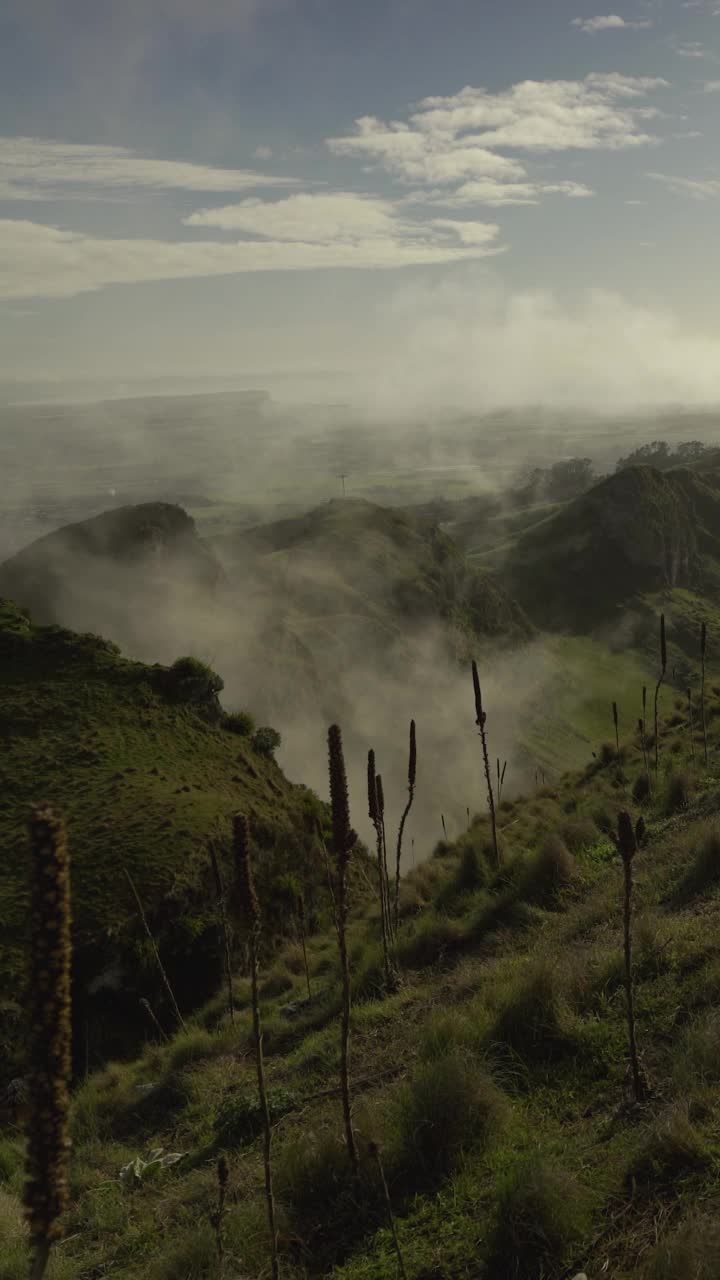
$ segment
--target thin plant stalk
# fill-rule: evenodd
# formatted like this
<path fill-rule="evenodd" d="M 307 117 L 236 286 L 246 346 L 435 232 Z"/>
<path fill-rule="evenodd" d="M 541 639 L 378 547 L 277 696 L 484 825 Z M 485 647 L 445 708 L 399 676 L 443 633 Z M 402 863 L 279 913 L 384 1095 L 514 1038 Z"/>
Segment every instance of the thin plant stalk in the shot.
<path fill-rule="evenodd" d="M 333 837 L 333 848 L 337 869 L 336 881 L 337 887 L 338 937 L 342 984 L 340 1084 L 348 1156 L 355 1176 L 359 1177 L 359 1159 L 353 1127 L 349 1067 L 350 1049 L 351 982 L 347 942 L 347 874 L 351 851 L 358 839 L 350 824 L 349 800 L 341 731 L 338 725 L 331 725 L 328 732 L 329 773 Z"/>
<path fill-rule="evenodd" d="M 688 723 L 690 743 L 690 753 L 692 762 L 695 762 L 694 722 L 692 696 L 692 691 L 690 687 L 687 689 L 688 707 Z"/>
<path fill-rule="evenodd" d="M 655 769 L 655 775 L 657 781 L 659 766 L 659 743 L 658 720 L 658 701 L 660 689 L 665 679 L 667 664 L 667 657 L 665 623 L 665 616 L 663 612 L 660 616 L 660 641 L 661 673 L 655 688 L 654 703 Z"/>
<path fill-rule="evenodd" d="M 619 738 L 619 724 L 617 703 L 614 700 L 612 704 L 612 708 L 616 745 L 616 753 L 618 760 L 620 755 Z"/>
<path fill-rule="evenodd" d="M 487 786 L 488 804 L 490 815 L 494 854 L 496 865 L 500 864 L 497 830 L 496 813 L 490 768 L 486 729 L 486 715 L 482 706 L 482 698 L 477 665 L 474 659 L 472 665 L 472 673 L 475 699 L 476 719 L 481 739 L 484 767 Z"/>
<path fill-rule="evenodd" d="M 224 963 L 228 994 L 228 1005 L 231 1024 L 234 1024 L 234 1000 L 232 968 L 230 940 L 224 892 L 221 874 L 214 844 L 212 841 L 209 846 L 209 851 L 216 891 L 216 897 L 223 941 Z"/>
<path fill-rule="evenodd" d="M 390 952 L 390 933 L 386 887 L 385 867 L 383 853 L 383 834 L 378 791 L 378 776 L 375 770 L 375 754 L 372 749 L 368 752 L 367 771 L 368 803 L 368 813 L 374 827 L 376 836 L 376 852 L 378 876 L 378 893 L 381 916 L 381 935 L 386 986 L 388 992 L 394 987 Z"/>
<path fill-rule="evenodd" d="M 467 829 L 469 832 L 471 824 L 470 814 L 470 810 L 469 806 L 466 806 L 467 825 Z"/>
<path fill-rule="evenodd" d="M 645 722 L 642 717 L 638 719 L 638 733 L 640 737 L 645 771 L 649 788 L 649 769 L 646 738 L 645 731 Z"/>
<path fill-rule="evenodd" d="M 370 1154 L 376 1163 L 381 1181 L 385 1203 L 387 1209 L 388 1219 L 398 1262 L 398 1269 L 401 1280 L 407 1280 L 407 1275 L 391 1201 L 390 1195 L 379 1146 L 374 1141 L 370 1145 Z"/>
<path fill-rule="evenodd" d="M 390 906 L 390 890 L 388 866 L 385 815 L 385 803 L 382 777 L 378 773 L 376 781 L 377 798 L 382 840 L 382 854 L 384 885 L 386 916 L 389 936 L 392 936 L 392 924 Z"/>
<path fill-rule="evenodd" d="M 502 797 L 502 793 L 508 761 L 506 759 L 503 764 L 502 769 L 499 775 L 498 784 L 498 807 Z"/>
<path fill-rule="evenodd" d="M 150 942 L 160 975 L 168 995 L 177 1020 L 183 1031 L 188 1030 L 181 1014 L 170 982 L 159 953 L 155 939 L 150 928 L 137 890 L 133 880 L 127 868 L 123 868 L 124 873 L 133 894 L 144 929 Z"/>
<path fill-rule="evenodd" d="M 632 862 L 638 848 L 636 831 L 633 826 L 630 814 L 623 810 L 618 817 L 618 828 L 617 845 L 623 862 L 624 874 L 624 979 L 626 995 L 629 1052 L 634 1096 L 637 1102 L 642 1101 L 647 1092 L 647 1085 L 640 1065 L 637 1047 L 633 990 L 631 913 L 632 909 Z"/>
<path fill-rule="evenodd" d="M 408 800 L 402 814 L 398 832 L 396 851 L 396 867 L 394 905 L 394 926 L 396 933 L 399 926 L 399 902 L 402 844 L 405 825 L 413 803 L 415 791 L 417 760 L 416 727 L 414 719 L 410 721 L 409 738 L 408 779 Z"/>
<path fill-rule="evenodd" d="M 62 1216 L 68 1201 L 67 1168 L 69 1145 L 68 1129 L 71 1071 L 71 927 L 69 856 L 63 820 L 47 805 L 34 810 L 29 826 L 31 857 L 30 896 L 30 949 L 27 992 L 29 1053 L 28 1083 L 31 1108 L 27 1127 L 26 1182 L 24 1192 L 24 1207 L 33 1250 L 29 1280 L 41 1280 L 46 1271 L 52 1243 L 62 1237 Z"/>
<path fill-rule="evenodd" d="M 169 1038 L 167 1034 L 157 1018 L 152 1007 L 147 999 L 143 997 L 138 1001 L 144 1009 L 151 1023 L 160 1036 L 165 1042 L 169 1042 Z"/>
<path fill-rule="evenodd" d="M 446 826 L 445 817 L 441 812 L 441 820 L 444 838 L 447 840 L 447 830 Z"/>
<path fill-rule="evenodd" d="M 705 695 L 706 658 L 707 636 L 706 622 L 701 622 L 700 643 L 701 665 L 701 712 L 704 752 L 705 767 L 707 768 L 708 764 L 708 750 L 706 716 Z"/>
<path fill-rule="evenodd" d="M 272 1170 L 272 1131 L 264 1068 L 263 1038 L 258 986 L 258 948 L 261 932 L 260 908 L 254 884 L 250 846 L 249 822 L 244 814 L 235 814 L 233 828 L 233 838 L 236 873 L 236 890 L 238 913 L 247 938 L 251 984 L 251 996 L 253 1015 L 253 1035 L 260 1109 L 263 1125 L 263 1155 L 266 1205 L 271 1245 L 271 1268 L 273 1280 L 277 1280 L 280 1274 Z"/>
<path fill-rule="evenodd" d="M 311 999 L 312 995 L 309 969 L 306 945 L 305 911 L 305 907 L 303 895 L 299 894 L 297 900 L 297 911 L 300 937 L 301 941 L 308 994 L 308 998 Z"/>

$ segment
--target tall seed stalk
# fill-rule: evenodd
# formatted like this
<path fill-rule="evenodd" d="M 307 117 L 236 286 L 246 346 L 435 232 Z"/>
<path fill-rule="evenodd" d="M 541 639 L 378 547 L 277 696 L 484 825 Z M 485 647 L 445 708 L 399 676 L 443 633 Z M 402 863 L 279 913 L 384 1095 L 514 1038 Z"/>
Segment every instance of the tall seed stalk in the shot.
<path fill-rule="evenodd" d="M 383 852 L 383 834 L 378 793 L 378 776 L 375 770 L 375 752 L 371 749 L 368 753 L 367 771 L 368 811 L 375 830 L 376 838 L 376 850 L 378 874 L 378 892 L 381 914 L 381 932 L 386 988 L 390 992 L 394 986 L 390 950 L 390 932 Z"/>
<path fill-rule="evenodd" d="M 359 1176 L 359 1161 L 352 1120 L 349 1065 L 349 1055 L 351 996 L 350 970 L 347 946 L 347 874 L 350 856 L 357 838 L 350 824 L 349 800 L 341 732 L 339 725 L 331 725 L 328 731 L 329 776 L 332 818 L 333 846 L 337 869 L 337 896 L 338 936 L 342 982 L 341 1041 L 340 1084 L 348 1155 L 354 1174 Z"/>
<path fill-rule="evenodd" d="M 382 836 L 382 854 L 387 925 L 389 936 L 392 937 L 392 924 L 390 904 L 390 887 L 388 867 L 385 815 L 385 801 L 382 777 L 379 773 L 376 777 L 377 802 Z"/>
<path fill-rule="evenodd" d="M 124 873 L 133 894 L 144 929 L 150 943 L 161 978 L 167 992 L 177 1020 L 183 1031 L 188 1031 L 181 1014 L 171 985 L 166 971 L 162 962 L 154 936 L 150 928 L 135 884 L 127 868 L 123 868 Z"/>
<path fill-rule="evenodd" d="M 169 1038 L 167 1034 L 164 1030 L 156 1016 L 152 1007 L 147 999 L 143 997 L 139 999 L 139 1003 L 146 1013 L 150 1021 L 161 1037 L 165 1042 L 169 1042 Z"/>
<path fill-rule="evenodd" d="M 639 1061 L 636 1038 L 632 969 L 632 935 L 631 931 L 632 889 L 632 862 L 638 848 L 638 836 L 645 829 L 641 818 L 633 829 L 632 819 L 627 811 L 621 811 L 618 816 L 618 830 L 616 844 L 623 862 L 624 872 L 624 960 L 629 1052 L 635 1101 L 640 1102 L 647 1095 L 647 1085 Z"/>
<path fill-rule="evenodd" d="M 645 721 L 641 716 L 638 720 L 638 733 L 640 737 L 642 751 L 643 755 L 644 767 L 647 780 L 648 790 L 650 785 L 649 771 L 645 730 Z"/>
<path fill-rule="evenodd" d="M 496 865 L 499 866 L 500 861 L 497 832 L 496 813 L 489 759 L 486 730 L 486 713 L 483 711 L 481 689 L 476 661 L 472 659 L 472 674 L 475 698 L 476 718 L 481 740 L 485 774 L 487 786 L 488 806 L 490 814 L 494 854 Z"/>
<path fill-rule="evenodd" d="M 618 760 L 620 755 L 619 738 L 619 723 L 617 702 L 613 701 L 612 704 L 612 708 L 616 745 L 616 753 Z"/>
<path fill-rule="evenodd" d="M 701 710 L 705 766 L 708 767 L 708 751 L 706 717 L 705 694 L 706 654 L 707 637 L 706 622 L 701 622 L 700 641 L 701 667 Z"/>
<path fill-rule="evenodd" d="M 497 768 L 497 803 L 499 807 L 501 801 L 502 793 L 507 765 L 507 760 L 505 760 L 502 766 L 502 770 L 500 767 L 500 761 L 498 757 L 496 762 Z"/>
<path fill-rule="evenodd" d="M 381 1152 L 377 1143 L 371 1142 L 369 1146 L 369 1153 L 376 1163 L 381 1181 L 388 1218 L 398 1263 L 398 1269 L 401 1280 L 407 1280 L 407 1274 L 394 1215 Z"/>
<path fill-rule="evenodd" d="M 67 1184 L 69 1089 L 71 1078 L 71 924 L 69 858 L 63 821 L 46 805 L 34 810 L 29 825 L 31 852 L 30 909 L 30 947 L 27 998 L 28 1017 L 30 1114 L 27 1127 L 26 1182 L 24 1192 L 25 1213 L 33 1248 L 29 1280 L 41 1280 L 48 1263 L 51 1245 L 62 1236 L 61 1217 L 69 1201 Z"/>
<path fill-rule="evenodd" d="M 303 895 L 300 893 L 297 899 L 297 911 L 299 930 L 302 948 L 308 995 L 308 999 L 312 999 L 312 995 L 307 952 L 306 946 L 305 907 Z"/>
<path fill-rule="evenodd" d="M 690 749 L 691 759 L 694 764 L 695 760 L 694 725 L 692 695 L 692 691 L 689 686 L 687 690 L 688 706 L 688 723 L 690 742 Z"/>
<path fill-rule="evenodd" d="M 253 1018 L 253 1032 L 260 1110 L 263 1124 L 264 1142 L 263 1152 L 267 1214 L 271 1245 L 271 1268 L 273 1280 L 277 1280 L 280 1274 L 272 1172 L 272 1132 L 264 1069 L 263 1039 L 258 987 L 258 948 L 261 932 L 260 906 L 254 884 L 250 846 L 249 820 L 242 814 L 236 814 L 233 823 L 233 845 L 236 879 L 236 898 L 237 914 L 246 936 L 249 953 Z"/>
<path fill-rule="evenodd" d="M 408 783 L 408 800 L 401 818 L 398 833 L 396 852 L 396 864 L 394 910 L 394 926 L 396 933 L 399 926 L 399 901 L 402 843 L 405 825 L 413 803 L 415 791 L 417 759 L 416 728 L 414 719 L 410 721 L 409 738 Z"/>
<path fill-rule="evenodd" d="M 224 1221 L 226 1210 L 226 1198 L 229 1170 L 225 1156 L 220 1156 L 216 1167 L 218 1190 L 217 1210 L 210 1214 L 210 1221 L 215 1233 L 216 1247 L 218 1259 L 218 1272 L 221 1278 L 224 1274 L 225 1253 L 224 1230 Z"/>
<path fill-rule="evenodd" d="M 659 744 L 658 721 L 658 702 L 659 692 L 665 678 L 667 665 L 667 657 L 665 623 L 665 616 L 663 612 L 660 616 L 660 643 L 661 673 L 655 688 L 654 703 L 654 726 L 655 748 L 655 775 L 657 781 L 659 765 Z"/>
<path fill-rule="evenodd" d="M 224 963 L 228 994 L 228 1005 L 231 1023 L 234 1024 L 234 997 L 230 940 L 223 884 L 221 874 L 214 844 L 211 840 L 209 847 L 210 860 L 215 884 L 218 910 L 223 941 Z"/>

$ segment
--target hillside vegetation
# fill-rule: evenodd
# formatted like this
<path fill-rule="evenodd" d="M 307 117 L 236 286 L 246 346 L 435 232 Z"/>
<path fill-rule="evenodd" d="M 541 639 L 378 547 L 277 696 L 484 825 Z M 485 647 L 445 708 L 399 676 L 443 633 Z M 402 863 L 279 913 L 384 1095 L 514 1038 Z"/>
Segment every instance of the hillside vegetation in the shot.
<path fill-rule="evenodd" d="M 396 958 L 402 981 L 395 995 L 384 992 L 377 911 L 354 893 L 350 927 L 354 999 L 351 1052 L 361 1179 L 354 1181 L 344 1147 L 337 1091 L 339 979 L 333 931 L 316 927 L 308 941 L 313 999 L 305 1005 L 302 953 L 295 940 L 261 973 L 267 1080 L 274 1124 L 274 1165 L 282 1274 L 297 1280 L 334 1273 L 346 1280 L 384 1280 L 398 1269 L 379 1174 L 368 1143 L 379 1144 L 406 1273 L 413 1280 L 560 1280 L 580 1269 L 617 1280 L 712 1280 L 720 1266 L 717 1218 L 720 954 L 720 830 L 715 816 L 720 795 L 720 688 L 708 689 L 709 767 L 696 722 L 692 746 L 681 699 L 670 688 L 662 692 L 658 775 L 646 767 L 637 734 L 607 747 L 587 768 L 499 806 L 500 868 L 494 866 L 487 817 L 477 815 L 457 842 L 439 844 L 430 860 L 404 877 Z M 224 1277 L 268 1275 L 268 1243 L 247 979 L 235 977 L 239 1014 L 229 1023 L 223 990 L 167 1044 L 149 1041 L 135 1062 L 111 1064 L 76 1087 L 72 1117 L 71 1199 L 66 1242 L 55 1248 L 49 1280 L 112 1274 L 123 1280 L 197 1280 L 221 1275 L 212 1220 L 217 1198 L 216 1160 L 222 1153 L 230 1163 L 230 1185 L 224 1225 Z M 611 836 L 622 807 L 644 816 L 647 830 L 635 859 L 634 965 L 637 1030 L 646 1095 L 637 1103 L 630 1087 L 623 983 L 622 866 Z M 0 1208 L 8 1245 L 0 1265 L 1 1280 L 21 1280 L 26 1256 L 18 1219 L 23 1149 L 20 1130 L 9 1130 L 0 1148 Z M 176 1165 L 126 1184 L 119 1170 L 154 1147 L 182 1154 Z"/>
<path fill-rule="evenodd" d="M 144 1033 L 138 996 L 150 996 L 165 1021 L 166 1003 L 123 868 L 131 873 L 169 970 L 185 990 L 184 1006 L 191 1007 L 215 986 L 220 969 L 215 898 L 207 844 L 213 838 L 221 863 L 227 865 L 231 815 L 240 808 L 251 816 L 263 856 L 259 873 L 274 924 L 280 933 L 294 909 L 294 893 L 304 887 L 311 908 L 323 866 L 317 841 L 317 821 L 323 821 L 323 808 L 306 788 L 290 786 L 271 756 L 256 748 L 252 721 L 222 715 L 216 696 L 222 682 L 200 664 L 152 667 L 124 659 L 114 645 L 95 636 L 36 626 L 15 605 L 0 601 L 0 797 L 0 914 L 3 924 L 0 952 L 0 1041 L 8 1054 L 0 1069 L 6 1083 L 17 1045 L 27 895 L 26 820 L 32 805 L 47 799 L 65 815 L 73 851 L 74 879 L 76 1027 L 80 1063 L 127 1052 Z"/>

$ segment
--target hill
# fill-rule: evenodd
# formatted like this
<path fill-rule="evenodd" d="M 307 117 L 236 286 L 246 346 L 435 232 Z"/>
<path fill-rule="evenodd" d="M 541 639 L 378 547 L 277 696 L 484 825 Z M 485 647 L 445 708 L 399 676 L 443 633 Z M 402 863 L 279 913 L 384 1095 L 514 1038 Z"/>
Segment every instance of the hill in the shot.
<path fill-rule="evenodd" d="M 198 602 L 212 599 L 222 580 L 222 572 L 211 552 L 198 536 L 193 521 L 181 507 L 159 502 L 116 508 L 79 523 L 68 525 L 31 543 L 0 566 L 0 595 L 19 601 L 30 610 L 38 622 L 105 634 L 122 643 L 151 625 L 148 613 L 155 619 L 177 612 L 179 602 L 186 596 Z"/>
<path fill-rule="evenodd" d="M 631 467 L 615 473 L 520 536 L 510 549 L 505 562 L 505 581 L 538 625 L 583 632 L 617 618 L 631 604 L 657 592 L 683 588 L 708 596 L 714 603 L 720 603 L 720 473 L 715 469 L 658 471 L 649 467 Z"/>
<path fill-rule="evenodd" d="M 200 664 L 180 662 L 171 669 L 127 661 L 113 644 L 94 636 L 34 625 L 24 613 L 5 600 L 0 603 L 0 877 L 0 985 L 0 1040 L 7 1052 L 13 1037 L 25 940 L 27 819 L 32 805 L 48 800 L 65 814 L 73 856 L 77 1062 L 98 1062 L 109 1054 L 123 1054 L 144 1035 L 138 996 L 150 997 L 163 1020 L 170 1016 L 123 869 L 132 875 L 169 972 L 184 991 L 186 1009 L 207 995 L 219 975 L 218 925 L 207 843 L 214 838 L 221 864 L 228 866 L 231 814 L 241 809 L 250 816 L 263 852 L 259 874 L 273 903 L 272 914 L 279 934 L 294 911 L 293 887 L 304 887 L 311 910 L 319 874 L 325 876 L 315 829 L 324 809 L 306 788 L 290 785 L 272 758 L 256 747 L 251 725 L 223 716 L 215 695 L 222 682 Z"/>
<path fill-rule="evenodd" d="M 219 539 L 214 544 L 232 580 L 251 583 L 251 590 L 277 594 L 277 598 L 306 643 L 325 645 L 329 628 L 361 635 L 362 645 L 381 650 L 388 642 L 412 635 L 413 630 L 431 623 L 442 625 L 457 649 L 466 650 L 481 641 L 500 637 L 521 640 L 531 632 L 523 613 L 492 576 L 473 568 L 450 538 L 431 522 L 406 510 L 385 508 L 362 499 L 338 499 L 297 518 L 280 521 Z"/>
<path fill-rule="evenodd" d="M 403 981 L 392 996 L 383 991 L 378 908 L 352 894 L 351 929 L 353 988 L 351 1066 L 361 1170 L 355 1179 L 345 1152 L 339 1096 L 338 965 L 333 928 L 315 927 L 308 941 L 313 1001 L 302 1005 L 305 979 L 300 948 L 294 940 L 263 970 L 261 984 L 268 1088 L 273 1117 L 273 1165 L 282 1275 L 302 1280 L 333 1274 L 345 1280 L 387 1280 L 398 1267 L 373 1141 L 379 1150 L 408 1280 L 563 1280 L 578 1273 L 629 1280 L 713 1280 L 720 1268 L 718 1221 L 720 1000 L 720 686 L 708 687 L 708 768 L 698 733 L 691 753 L 682 699 L 665 689 L 661 696 L 659 772 L 647 781 L 642 745 L 634 733 L 555 785 L 503 801 L 499 809 L 501 866 L 493 864 L 487 816 L 478 814 L 456 843 L 444 841 L 404 880 L 396 957 Z M 71 1196 L 66 1241 L 54 1249 L 52 1280 L 111 1273 L 120 1280 L 214 1280 L 267 1275 L 269 1249 L 263 1198 L 263 1167 L 247 976 L 237 973 L 238 1014 L 231 1024 L 221 990 L 169 1043 L 150 1042 L 133 1062 L 113 1063 L 76 1086 L 72 1114 Z M 623 867 L 612 837 L 621 807 L 643 816 L 647 828 L 632 862 L 635 906 L 632 929 L 636 1028 L 643 1088 L 636 1100 L 629 1071 L 623 960 Z M 28 1255 L 19 1220 L 23 1144 L 18 1128 L 0 1140 L 0 1206 L 7 1239 L 0 1280 L 24 1280 Z M 120 1169 L 155 1147 L 182 1154 L 174 1166 L 139 1174 L 132 1188 L 119 1178 Z M 213 1216 L 217 1207 L 216 1160 L 222 1153 L 230 1168 L 223 1223 L 224 1261 L 219 1263 Z M 476 753 L 472 729 L 456 751 Z"/>

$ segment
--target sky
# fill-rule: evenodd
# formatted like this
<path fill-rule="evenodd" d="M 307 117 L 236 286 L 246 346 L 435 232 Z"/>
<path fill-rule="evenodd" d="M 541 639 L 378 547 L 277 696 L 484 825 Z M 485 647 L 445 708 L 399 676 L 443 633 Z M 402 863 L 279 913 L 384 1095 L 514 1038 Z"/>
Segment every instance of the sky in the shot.
<path fill-rule="evenodd" d="M 583 0 L 243 0 L 0 0 L 0 379 L 38 379 L 263 376 L 286 371 L 357 382 L 384 410 L 390 403 L 584 403 L 720 402 L 720 291 L 717 287 L 720 192 L 720 0 L 632 0 L 609 12 Z"/>

